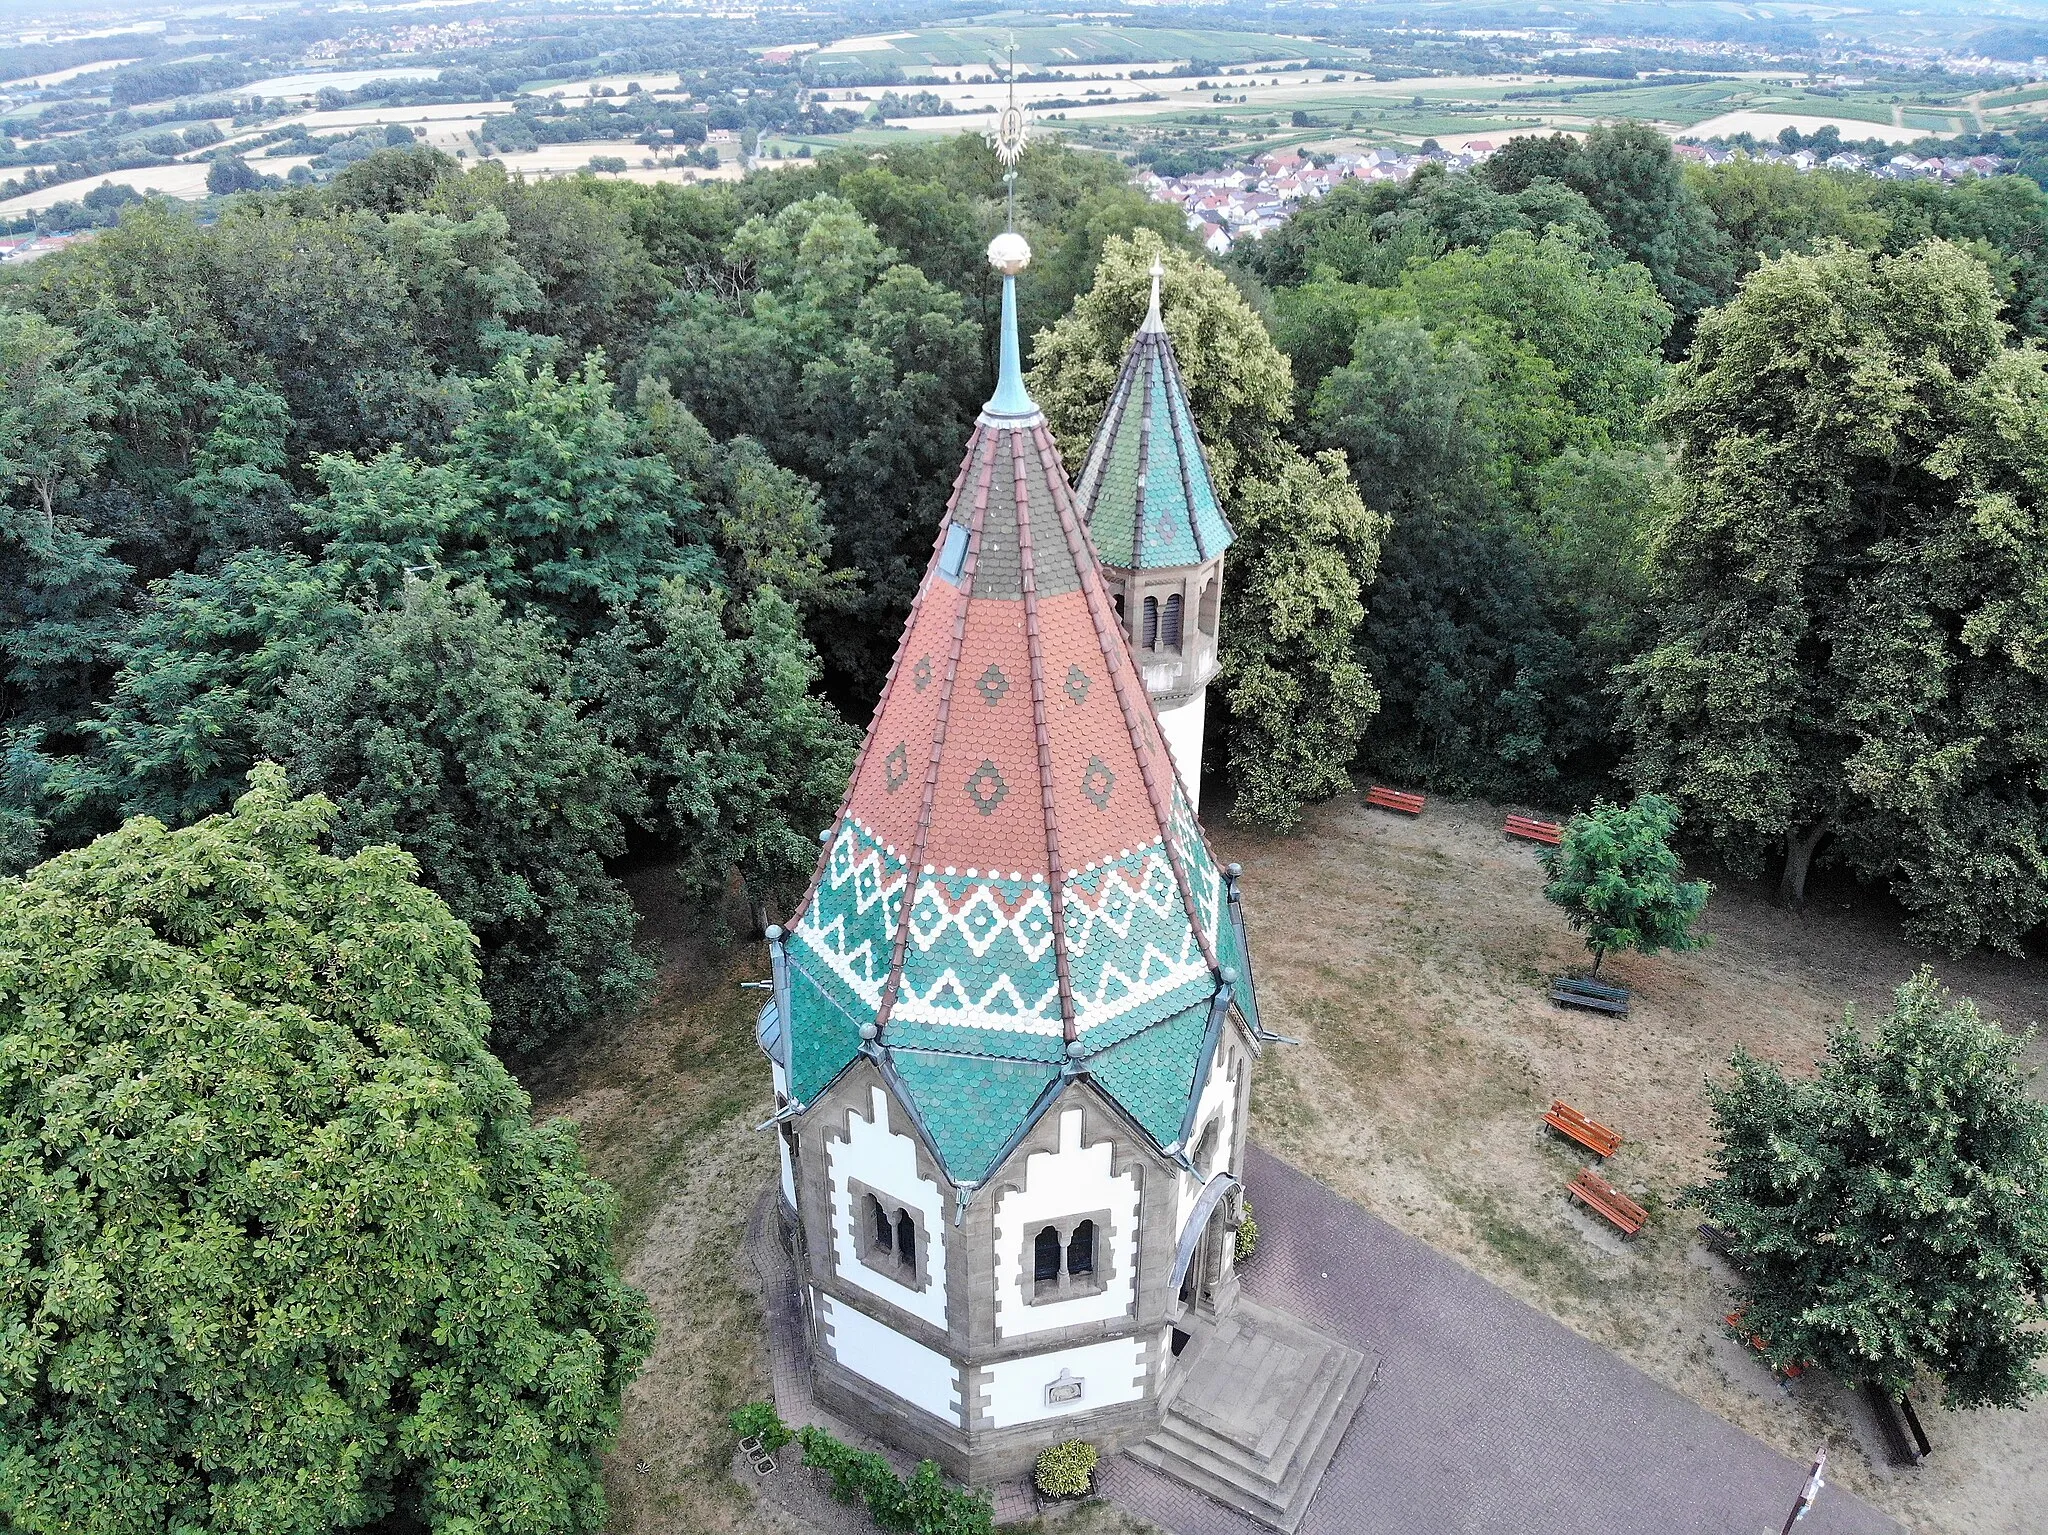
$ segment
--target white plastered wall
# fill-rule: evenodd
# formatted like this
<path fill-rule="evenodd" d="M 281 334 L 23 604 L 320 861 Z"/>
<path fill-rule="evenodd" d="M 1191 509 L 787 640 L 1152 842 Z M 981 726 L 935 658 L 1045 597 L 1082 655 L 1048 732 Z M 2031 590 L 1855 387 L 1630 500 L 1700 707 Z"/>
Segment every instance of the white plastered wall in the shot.
<path fill-rule="evenodd" d="M 961 1421 L 959 1371 L 952 1359 L 890 1328 L 852 1307 L 821 1293 L 819 1305 L 835 1360 L 846 1368 L 897 1397 L 955 1425 Z"/>
<path fill-rule="evenodd" d="M 996 1315 L 999 1336 L 1009 1337 L 1124 1316 L 1134 1304 L 1139 1192 L 1135 1176 L 1113 1173 L 1114 1142 L 1104 1139 L 1082 1145 L 1083 1110 L 1075 1106 L 1059 1113 L 1057 1150 L 1031 1154 L 1025 1160 L 1023 1187 L 1004 1193 L 996 1202 L 993 1224 L 995 1251 Z M 1026 1270 L 1036 1233 L 1047 1223 L 1104 1210 L 1109 1212 L 1108 1230 L 1098 1233 L 1097 1266 L 1106 1269 L 1110 1281 L 1100 1293 L 1057 1302 L 1030 1305 L 1025 1298 Z"/>
<path fill-rule="evenodd" d="M 1231 1054 L 1225 1041 L 1219 1040 L 1197 1107 L 1186 1149 L 1191 1158 L 1201 1143 L 1207 1126 L 1213 1121 L 1217 1128 L 1216 1147 L 1216 1165 L 1211 1169 L 1212 1175 L 1233 1170 L 1226 1165 L 1235 1145 L 1236 1086 L 1233 1075 L 1226 1069 L 1226 1059 Z M 1179 1175 L 1176 1226 L 1177 1237 L 1183 1234 L 1204 1185 L 1203 1181 L 1184 1172 Z"/>
<path fill-rule="evenodd" d="M 1144 1340 L 1135 1335 L 998 1362 L 986 1367 L 985 1405 L 996 1429 L 1059 1417 L 1143 1398 L 1145 1389 Z M 1045 1390 L 1060 1379 L 1063 1371 L 1083 1384 L 1078 1399 L 1048 1405 Z"/>
<path fill-rule="evenodd" d="M 782 1193 L 787 1203 L 794 1209 L 796 1201 L 793 1167 L 789 1153 L 787 1133 L 778 1126 L 777 1135 Z M 779 1062 L 771 1061 L 773 1084 L 778 1105 L 787 1097 L 787 1079 L 783 1068 Z"/>
<path fill-rule="evenodd" d="M 864 1118 L 855 1108 L 847 1111 L 847 1139 L 826 1141 L 832 1218 L 834 1272 L 841 1279 L 942 1329 L 947 1326 L 945 1229 L 942 1196 L 937 1183 L 917 1171 L 917 1143 L 913 1135 L 892 1129 L 890 1096 L 879 1086 L 871 1088 L 872 1117 Z M 856 1214 L 848 1180 L 857 1178 L 877 1192 L 921 1213 L 928 1246 L 925 1262 L 929 1283 L 920 1291 L 868 1266 L 858 1256 L 854 1225 Z"/>
<path fill-rule="evenodd" d="M 1176 768 L 1176 772 L 1192 812 L 1199 813 L 1200 780 L 1204 727 L 1206 688 L 1173 707 L 1158 710 L 1156 717 Z"/>

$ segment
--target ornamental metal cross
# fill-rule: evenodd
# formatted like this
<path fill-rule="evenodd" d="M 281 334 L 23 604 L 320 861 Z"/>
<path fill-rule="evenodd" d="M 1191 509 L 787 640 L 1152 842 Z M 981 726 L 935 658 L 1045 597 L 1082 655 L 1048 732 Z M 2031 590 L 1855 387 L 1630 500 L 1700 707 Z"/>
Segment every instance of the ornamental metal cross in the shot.
<path fill-rule="evenodd" d="M 1005 167 L 1007 210 L 1006 228 L 1015 230 L 1014 190 L 1018 164 L 1024 150 L 1028 127 L 1024 111 L 1017 105 L 1015 94 L 1015 45 L 1013 36 L 1009 41 L 1007 67 L 1008 87 L 1007 104 L 986 136 L 998 159 Z"/>

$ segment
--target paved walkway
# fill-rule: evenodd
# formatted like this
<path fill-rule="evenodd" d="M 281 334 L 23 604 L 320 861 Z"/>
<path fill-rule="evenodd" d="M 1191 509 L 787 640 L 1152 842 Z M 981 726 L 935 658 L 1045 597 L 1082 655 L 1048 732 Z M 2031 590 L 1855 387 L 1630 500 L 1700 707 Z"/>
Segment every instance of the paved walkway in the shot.
<path fill-rule="evenodd" d="M 1261 1252 L 1243 1273 L 1244 1292 L 1380 1358 L 1378 1376 L 1327 1471 L 1299 1535 L 1777 1535 L 1806 1469 L 1261 1150 L 1249 1148 L 1245 1182 L 1260 1222 Z M 1262 1527 L 1120 1455 L 1104 1465 L 1104 1488 L 1115 1501 L 1177 1535 L 1256 1535 Z M 1902 1535 L 1901 1526 L 1848 1494 L 1829 1488 L 1798 1535 Z"/>

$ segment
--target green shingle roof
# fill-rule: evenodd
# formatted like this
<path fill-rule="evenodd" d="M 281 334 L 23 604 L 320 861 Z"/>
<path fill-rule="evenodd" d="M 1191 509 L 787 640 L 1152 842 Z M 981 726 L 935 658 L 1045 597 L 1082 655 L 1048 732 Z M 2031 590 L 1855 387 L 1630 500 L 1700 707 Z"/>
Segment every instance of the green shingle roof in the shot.
<path fill-rule="evenodd" d="M 1075 489 L 1076 502 L 1103 563 L 1117 569 L 1154 569 L 1196 565 L 1223 553 L 1235 537 L 1220 508 L 1203 449 L 1196 434 L 1183 383 L 1167 332 L 1160 320 L 1156 306 L 1133 342 Z"/>
<path fill-rule="evenodd" d="M 1207 1001 L 1185 1010 L 1120 1043 L 1089 1062 L 1089 1070 L 1099 1086 L 1118 1102 L 1162 1148 L 1179 1140 L 1188 1103 L 1199 1090 L 1197 1079 L 1212 1006 Z"/>
<path fill-rule="evenodd" d="M 777 996 L 756 1037 L 787 1072 L 788 1093 L 800 1114 L 865 1054 L 885 1075 L 955 1183 L 982 1183 L 1072 1075 L 1086 1075 L 1162 1149 L 1180 1140 L 1229 969 L 1242 1017 L 1255 1018 L 1241 936 L 1231 925 L 1229 887 L 1177 782 L 1111 606 L 1043 420 L 1003 416 L 995 401 L 978 423 L 885 691 L 803 906 L 777 944 Z M 1193 564 L 1216 556 L 1229 541 L 1156 312 L 1127 364 L 1115 416 L 1129 431 L 1105 427 L 1098 484 L 1122 489 L 1100 504 L 1096 540 L 1113 529 L 1150 564 Z M 952 530 L 973 529 L 961 560 L 948 566 Z M 1014 304 L 1005 304 L 1006 347 L 1014 349 Z"/>

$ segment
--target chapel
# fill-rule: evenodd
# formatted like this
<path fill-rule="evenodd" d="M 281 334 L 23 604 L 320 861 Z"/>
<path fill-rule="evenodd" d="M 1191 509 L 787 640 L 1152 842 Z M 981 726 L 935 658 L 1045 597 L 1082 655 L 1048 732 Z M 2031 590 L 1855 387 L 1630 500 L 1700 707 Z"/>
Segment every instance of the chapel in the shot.
<path fill-rule="evenodd" d="M 774 988 L 756 1028 L 776 1086 L 783 1219 L 802 1297 L 818 1404 L 965 1479 L 980 1483 L 1025 1468 L 1045 1445 L 1079 1436 L 1108 1449 L 1156 1431 L 1189 1340 L 1231 1314 L 1251 1073 L 1264 1045 L 1235 867 L 1218 867 L 1196 818 L 1202 691 L 1214 669 L 1223 553 L 1229 542 L 1161 317 L 1158 281 L 1076 495 L 1020 369 L 1015 284 L 1031 253 L 1012 232 L 989 247 L 1003 285 L 999 383 L 974 427 L 897 654 L 807 895 L 788 926 L 769 929 Z"/>

